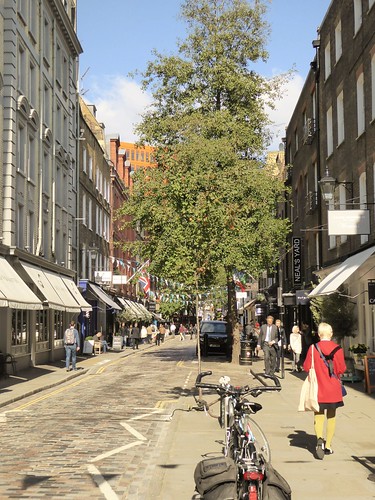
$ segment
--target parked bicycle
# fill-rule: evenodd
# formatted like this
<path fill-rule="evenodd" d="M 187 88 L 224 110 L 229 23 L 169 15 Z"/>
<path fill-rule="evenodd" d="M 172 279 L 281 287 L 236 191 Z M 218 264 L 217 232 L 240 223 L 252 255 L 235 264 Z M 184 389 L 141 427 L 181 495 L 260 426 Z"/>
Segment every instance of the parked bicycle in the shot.
<path fill-rule="evenodd" d="M 202 378 L 213 373 L 208 371 L 198 374 L 195 385 L 199 389 L 210 389 L 218 393 L 219 397 L 210 403 L 200 398 L 195 398 L 199 409 L 205 410 L 210 416 L 217 417 L 221 427 L 225 429 L 225 434 L 223 442 L 223 457 L 208 458 L 198 464 L 195 475 L 197 491 L 206 499 L 232 498 L 245 500 L 260 500 L 264 498 L 265 485 L 274 486 L 278 491 L 271 498 L 277 499 L 290 498 L 290 489 L 288 484 L 271 466 L 271 453 L 268 441 L 260 426 L 250 416 L 262 410 L 262 405 L 256 402 L 247 400 L 246 396 L 257 397 L 264 392 L 280 391 L 281 387 L 278 378 L 268 376 L 267 380 L 272 381 L 274 385 L 265 385 L 262 378 L 267 376 L 260 374 L 252 374 L 263 385 L 254 387 L 245 386 L 241 387 L 231 386 L 229 377 L 221 377 L 218 384 L 202 382 Z M 220 402 L 220 414 L 217 416 L 212 413 L 212 406 Z"/>

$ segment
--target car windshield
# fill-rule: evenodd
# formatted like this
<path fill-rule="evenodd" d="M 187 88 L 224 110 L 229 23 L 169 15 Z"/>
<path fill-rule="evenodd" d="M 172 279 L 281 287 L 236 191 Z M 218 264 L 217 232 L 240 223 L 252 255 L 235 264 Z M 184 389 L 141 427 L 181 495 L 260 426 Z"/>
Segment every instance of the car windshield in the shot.
<path fill-rule="evenodd" d="M 225 334 L 226 332 L 226 323 L 222 322 L 224 323 L 202 323 L 201 329 L 201 333 L 221 333 Z"/>

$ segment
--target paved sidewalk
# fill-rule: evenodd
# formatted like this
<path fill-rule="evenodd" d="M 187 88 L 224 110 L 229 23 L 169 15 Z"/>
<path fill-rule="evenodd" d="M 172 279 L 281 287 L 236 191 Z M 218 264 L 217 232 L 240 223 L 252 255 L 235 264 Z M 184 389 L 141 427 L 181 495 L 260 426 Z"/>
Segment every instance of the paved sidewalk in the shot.
<path fill-rule="evenodd" d="M 138 350 L 134 350 L 130 347 L 127 347 L 121 351 L 116 351 L 110 350 L 99 355 L 77 355 L 77 370 L 67 372 L 65 368 L 65 358 L 58 362 L 45 365 L 41 365 L 20 371 L 18 375 L 10 375 L 9 377 L 0 379 L 0 408 L 14 402 L 49 388 L 56 386 L 74 378 L 96 370 L 104 365 L 120 358 L 135 354 Z M 140 344 L 139 351 L 146 350 L 155 344 Z"/>
<path fill-rule="evenodd" d="M 363 383 L 346 384 L 348 392 L 344 407 L 338 410 L 337 427 L 333 445 L 335 453 L 321 461 L 314 458 L 315 441 L 312 414 L 297 411 L 300 390 L 304 374 L 292 374 L 290 370 L 290 361 L 286 359 L 286 370 L 285 379 L 280 381 L 283 388 L 280 393 L 264 393 L 256 399 L 264 408 L 253 417 L 260 424 L 270 442 L 273 465 L 288 481 L 292 489 L 292 500 L 338 500 L 343 498 L 354 500 L 375 498 L 375 413 L 375 395 L 364 394 Z M 192 364 L 187 374 L 186 397 L 181 397 L 174 413 L 167 441 L 164 446 L 152 480 L 148 498 L 163 500 L 189 500 L 194 498 L 194 470 L 202 455 L 209 452 L 220 453 L 222 446 L 218 443 L 224 436 L 216 420 L 209 417 L 202 412 L 186 411 L 195 404 L 191 394 L 197 372 L 197 365 Z M 234 386 L 245 384 L 258 385 L 249 374 L 249 367 L 233 365 L 221 362 L 217 357 L 215 361 L 205 361 L 202 365 L 202 371 L 209 369 L 213 371 L 212 381 L 216 383 L 221 375 L 229 375 Z M 263 372 L 263 360 L 255 361 L 251 369 L 259 372 Z"/>

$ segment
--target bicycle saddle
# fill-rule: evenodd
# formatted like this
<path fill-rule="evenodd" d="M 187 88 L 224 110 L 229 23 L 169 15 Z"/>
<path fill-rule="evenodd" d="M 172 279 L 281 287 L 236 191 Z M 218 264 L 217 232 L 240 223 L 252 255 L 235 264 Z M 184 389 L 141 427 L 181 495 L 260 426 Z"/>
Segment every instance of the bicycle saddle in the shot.
<path fill-rule="evenodd" d="M 262 405 L 259 403 L 251 401 L 245 400 L 242 402 L 242 406 L 245 412 L 256 414 L 255 413 L 262 409 Z"/>

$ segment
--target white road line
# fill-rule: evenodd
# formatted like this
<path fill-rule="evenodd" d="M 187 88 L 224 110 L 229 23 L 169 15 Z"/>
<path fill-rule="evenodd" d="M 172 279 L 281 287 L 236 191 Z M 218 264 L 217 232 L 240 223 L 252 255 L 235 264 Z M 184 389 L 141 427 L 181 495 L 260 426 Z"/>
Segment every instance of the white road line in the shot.
<path fill-rule="evenodd" d="M 145 417 L 151 416 L 152 415 L 158 412 L 160 410 L 156 410 L 151 413 L 144 414 L 130 418 L 129 421 L 139 420 Z"/>
<path fill-rule="evenodd" d="M 131 426 L 125 422 L 120 422 L 121 425 L 130 433 L 137 439 L 142 441 L 146 441 L 148 439 L 145 437 L 136 430 Z"/>
<path fill-rule="evenodd" d="M 101 474 L 99 470 L 93 465 L 88 465 L 88 470 L 91 475 L 102 493 L 107 500 L 118 500 L 119 498 L 108 483 Z"/>
<path fill-rule="evenodd" d="M 143 444 L 144 441 L 136 441 L 134 442 L 112 450 L 97 456 L 88 462 L 93 463 L 109 457 L 116 454 L 136 446 Z"/>

